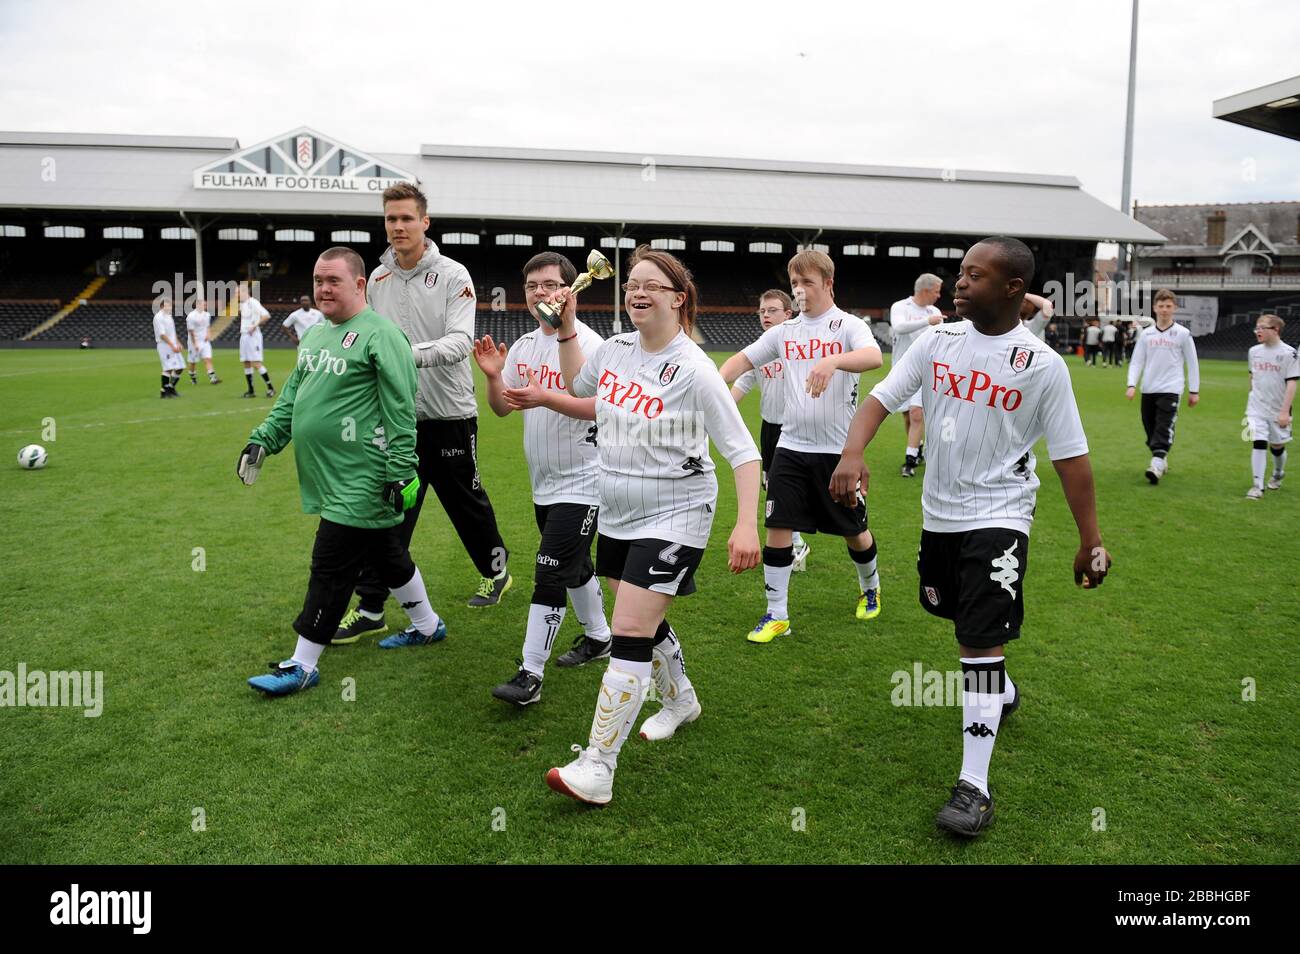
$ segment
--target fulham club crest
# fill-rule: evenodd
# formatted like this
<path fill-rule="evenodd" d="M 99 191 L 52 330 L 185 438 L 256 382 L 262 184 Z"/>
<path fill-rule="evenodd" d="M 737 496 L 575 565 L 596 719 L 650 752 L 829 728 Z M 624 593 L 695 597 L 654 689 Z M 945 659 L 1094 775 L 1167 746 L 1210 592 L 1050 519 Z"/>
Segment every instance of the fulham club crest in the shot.
<path fill-rule="evenodd" d="M 1034 353 L 1030 349 L 1017 346 L 1011 348 L 1010 357 L 1010 366 L 1013 373 L 1019 373 L 1027 369 L 1033 361 Z"/>
<path fill-rule="evenodd" d="M 843 319 L 839 318 L 831 320 L 829 324 L 829 331 L 833 333 L 838 331 L 842 324 Z"/>
<path fill-rule="evenodd" d="M 939 597 L 935 588 L 928 586 L 924 586 L 923 588 L 926 597 L 931 606 L 939 606 Z"/>
<path fill-rule="evenodd" d="M 662 369 L 659 380 L 661 385 L 665 386 L 671 383 L 680 366 L 680 364 L 666 363 Z"/>
<path fill-rule="evenodd" d="M 350 348 L 357 338 L 359 333 L 355 332 L 348 332 L 342 340 L 342 348 L 346 349 Z"/>
<path fill-rule="evenodd" d="M 436 285 L 438 276 L 437 273 L 431 271 L 426 273 L 425 282 L 426 287 L 432 288 Z"/>

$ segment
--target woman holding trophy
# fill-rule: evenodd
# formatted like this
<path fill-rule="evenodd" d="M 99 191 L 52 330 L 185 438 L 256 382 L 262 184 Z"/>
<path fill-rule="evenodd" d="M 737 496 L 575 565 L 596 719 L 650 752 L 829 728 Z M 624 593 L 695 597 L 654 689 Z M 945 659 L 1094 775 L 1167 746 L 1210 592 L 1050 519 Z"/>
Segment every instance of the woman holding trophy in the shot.
<path fill-rule="evenodd" d="M 587 747 L 573 746 L 577 759 L 546 774 L 551 789 L 592 805 L 609 803 L 619 751 L 641 708 L 648 685 L 653 678 L 662 709 L 642 724 L 641 738 L 656 740 L 671 738 L 678 726 L 698 719 L 702 708 L 684 667 L 680 643 L 665 617 L 674 597 L 695 592 L 694 576 L 706 547 L 717 503 L 717 483 L 708 445 L 710 437 L 733 468 L 737 500 L 737 520 L 728 541 L 729 567 L 734 574 L 760 565 L 761 555 L 757 527 L 760 455 L 714 363 L 691 338 L 698 296 L 689 271 L 674 255 L 642 245 L 629 258 L 624 305 L 636 330 L 604 341 L 592 354 L 584 354 L 575 330 L 576 295 L 560 290 L 558 346 L 562 371 L 570 395 L 595 398 L 599 456 L 600 523 L 595 567 L 614 593 L 611 658 L 600 689 Z"/>

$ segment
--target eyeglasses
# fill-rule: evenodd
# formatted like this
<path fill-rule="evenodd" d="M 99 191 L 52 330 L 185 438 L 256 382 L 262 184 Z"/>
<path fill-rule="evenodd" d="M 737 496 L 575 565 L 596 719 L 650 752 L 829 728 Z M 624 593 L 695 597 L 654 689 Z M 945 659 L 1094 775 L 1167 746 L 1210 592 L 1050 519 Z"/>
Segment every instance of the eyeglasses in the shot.
<path fill-rule="evenodd" d="M 525 291 L 530 294 L 536 292 L 539 288 L 548 293 L 552 293 L 563 287 L 561 282 L 552 280 L 548 280 L 540 283 L 532 281 L 526 282 L 524 286 Z"/>
<path fill-rule="evenodd" d="M 622 286 L 623 290 L 628 293 L 634 293 L 640 290 L 644 289 L 647 293 L 652 294 L 662 291 L 674 292 L 679 291 L 671 286 L 662 284 L 655 281 L 650 281 L 643 283 L 636 281 L 627 281 Z"/>

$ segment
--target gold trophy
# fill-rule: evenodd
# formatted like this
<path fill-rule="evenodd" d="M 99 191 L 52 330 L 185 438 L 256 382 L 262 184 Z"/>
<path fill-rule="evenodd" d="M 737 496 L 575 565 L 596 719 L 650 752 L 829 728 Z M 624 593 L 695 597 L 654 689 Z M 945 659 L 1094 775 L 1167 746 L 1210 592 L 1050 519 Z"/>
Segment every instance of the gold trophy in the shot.
<path fill-rule="evenodd" d="M 599 251 L 592 249 L 589 254 L 586 262 L 588 270 L 578 275 L 570 287 L 569 294 L 578 294 L 590 286 L 595 279 L 607 279 L 613 276 L 613 267 L 607 258 Z M 539 302 L 536 307 L 538 312 L 553 328 L 558 329 L 561 324 L 560 315 L 565 298 L 554 302 Z"/>

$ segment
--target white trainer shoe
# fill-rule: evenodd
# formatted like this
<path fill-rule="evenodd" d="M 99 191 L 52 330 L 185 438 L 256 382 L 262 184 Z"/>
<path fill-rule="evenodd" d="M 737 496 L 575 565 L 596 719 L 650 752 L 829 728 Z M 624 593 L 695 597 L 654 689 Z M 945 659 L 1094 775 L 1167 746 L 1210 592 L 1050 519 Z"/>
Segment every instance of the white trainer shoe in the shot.
<path fill-rule="evenodd" d="M 1284 472 L 1280 473 L 1274 472 L 1266 485 L 1266 489 L 1271 490 L 1279 490 L 1285 474 Z"/>
<path fill-rule="evenodd" d="M 1246 499 L 1256 500 L 1261 499 L 1264 495 L 1263 489 L 1253 486 L 1246 492 Z"/>
<path fill-rule="evenodd" d="M 800 545 L 794 549 L 793 558 L 793 572 L 801 572 L 806 571 L 807 565 L 807 560 L 810 554 L 811 549 L 807 542 L 801 540 Z"/>
<path fill-rule="evenodd" d="M 1167 463 L 1165 458 L 1153 457 L 1145 473 L 1146 478 L 1154 485 L 1164 476 L 1167 470 Z"/>
<path fill-rule="evenodd" d="M 612 800 L 612 790 L 613 770 L 601 757 L 590 750 L 575 744 L 570 747 L 579 755 L 574 761 L 563 767 L 550 768 L 545 777 L 548 787 L 556 792 L 589 804 L 604 805 Z"/>
<path fill-rule="evenodd" d="M 645 720 L 642 724 L 640 731 L 641 738 L 650 741 L 661 741 L 671 738 L 679 726 L 695 721 L 702 714 L 702 708 L 694 690 L 690 689 L 686 698 L 664 702 L 659 712 Z"/>

